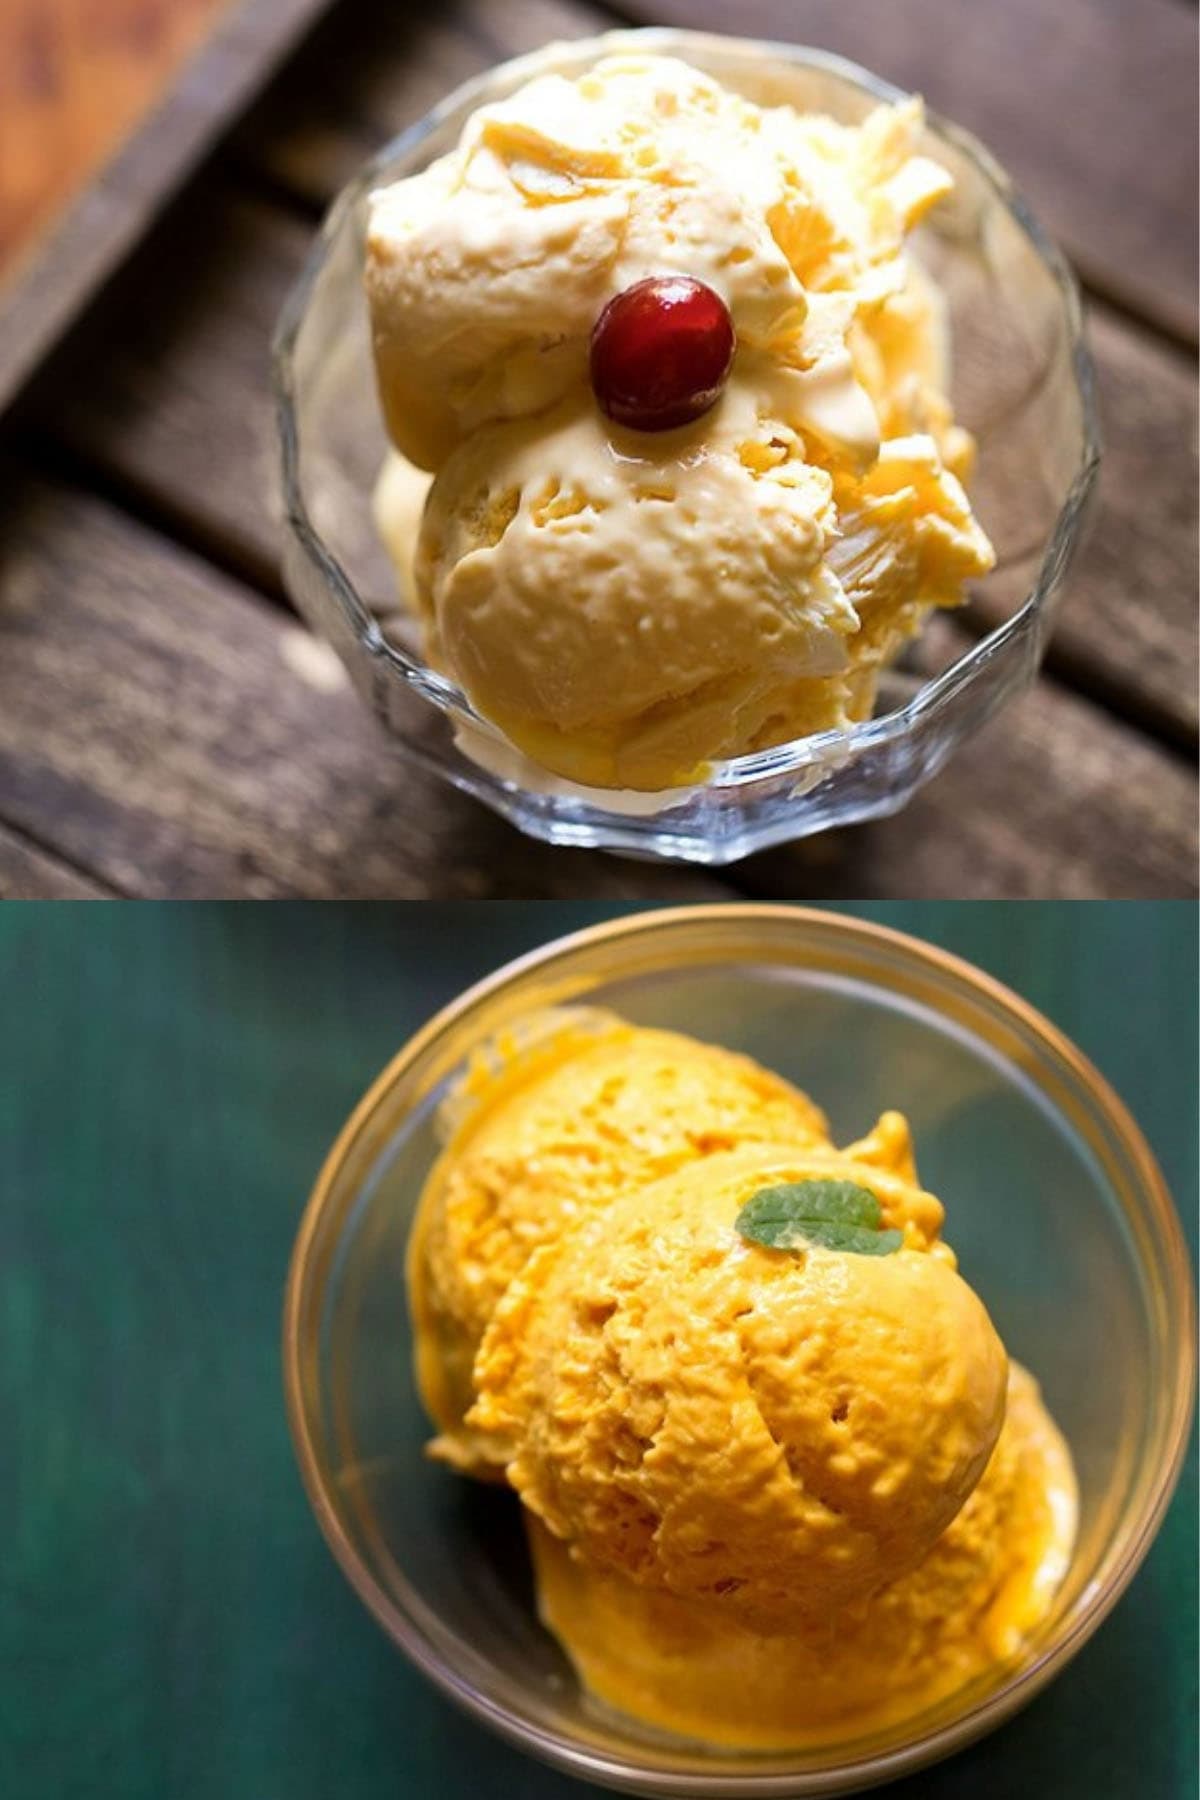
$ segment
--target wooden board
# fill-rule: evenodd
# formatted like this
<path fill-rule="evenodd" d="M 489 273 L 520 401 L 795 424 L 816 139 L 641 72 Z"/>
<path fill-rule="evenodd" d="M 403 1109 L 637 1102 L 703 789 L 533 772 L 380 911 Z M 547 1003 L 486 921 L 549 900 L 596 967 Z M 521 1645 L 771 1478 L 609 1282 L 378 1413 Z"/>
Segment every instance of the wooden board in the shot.
<path fill-rule="evenodd" d="M 22 262 L 0 292 L 0 413 L 33 369 L 141 237 L 168 198 L 199 163 L 219 135 L 241 111 L 330 0 L 236 0 L 189 63 L 161 106 L 115 157 L 98 180 L 80 196 L 33 259 Z M 31 18 L 42 22 L 41 0 L 28 0 Z M 98 18 L 89 1 L 88 30 L 95 31 Z M 19 69 L 10 64 L 10 80 L 19 77 Z"/>
<path fill-rule="evenodd" d="M 42 450 L 68 451 L 88 479 L 259 588 L 282 598 L 279 564 L 281 525 L 268 345 L 277 315 L 309 249 L 310 225 L 260 201 L 241 198 L 227 182 L 208 181 L 178 205 L 30 388 L 13 421 L 21 438 L 31 433 Z M 156 302 L 148 314 L 137 302 L 150 283 Z M 197 284 L 203 280 L 205 304 L 196 305 Z"/>
<path fill-rule="evenodd" d="M 1197 793 L 1191 767 L 1057 684 L 1044 680 L 1000 714 L 897 818 L 826 836 L 754 858 L 737 872 L 745 890 L 761 896 L 885 897 L 896 894 L 970 899 L 1188 897 L 1196 893 Z"/>
<path fill-rule="evenodd" d="M 0 278 L 32 247 L 67 201 L 94 175 L 163 91 L 187 54 L 195 49 L 227 0 L 9 0 L 0 11 Z"/>
<path fill-rule="evenodd" d="M 7 827 L 0 826 L 0 899 L 85 899 L 104 898 L 109 891 L 94 879 L 81 876 L 58 858 L 48 855 Z"/>
<path fill-rule="evenodd" d="M 1085 544 L 1070 578 L 1048 655 L 1046 667 L 1127 717 L 1184 748 L 1195 750 L 1197 729 L 1197 394 L 1195 360 L 1094 300 L 1088 311 L 1088 332 L 1097 369 L 1104 452 L 1095 505 Z M 978 612 L 988 616 L 985 583 Z"/>

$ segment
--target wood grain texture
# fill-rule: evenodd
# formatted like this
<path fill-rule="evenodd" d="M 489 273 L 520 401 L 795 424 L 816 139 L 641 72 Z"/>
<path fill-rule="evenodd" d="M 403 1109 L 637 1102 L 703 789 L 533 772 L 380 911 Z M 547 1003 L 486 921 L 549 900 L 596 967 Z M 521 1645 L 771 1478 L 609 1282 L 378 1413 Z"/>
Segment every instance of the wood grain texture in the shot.
<path fill-rule="evenodd" d="M 85 878 L 55 857 L 49 855 L 5 826 L 0 825 L 0 900 L 41 899 L 92 899 L 105 897 L 106 889 L 98 882 Z"/>
<path fill-rule="evenodd" d="M 175 897 L 296 895 L 406 898 L 575 893 L 688 897 L 729 891 L 700 873 L 648 867 L 533 844 L 465 798 L 411 770 L 363 709 L 332 657 L 284 614 L 95 501 L 58 488 L 18 486 L 9 480 L 11 514 L 0 526 L 0 813 L 125 895 Z"/>
<path fill-rule="evenodd" d="M 168 198 L 199 163 L 219 135 L 242 110 L 315 17 L 329 5 L 331 0 L 237 0 L 186 66 L 169 95 L 68 212 L 34 258 L 22 266 L 0 292 L 0 413 L 10 402 L 35 366 L 135 245 Z M 42 0 L 28 0 L 40 10 Z"/>
<path fill-rule="evenodd" d="M 103 164 L 147 110 L 229 0 L 8 0 L 0 10 L 0 277 L 28 250 L 63 205 Z"/>
<path fill-rule="evenodd" d="M 500 6 L 493 0 L 446 0 L 433 12 L 410 3 L 379 6 L 368 0 L 341 0 L 336 11 L 320 23 L 279 80 L 266 91 L 234 135 L 234 146 L 249 166 L 265 171 L 275 182 L 315 206 L 323 206 L 369 155 L 465 80 L 493 64 L 552 41 L 590 35 L 620 23 L 611 11 L 583 0 L 526 0 Z"/>
<path fill-rule="evenodd" d="M 116 486 L 175 533 L 265 590 L 280 590 L 281 507 L 270 383 L 269 342 L 276 318 L 309 250 L 311 228 L 269 204 L 242 199 L 229 185 L 207 182 L 180 201 L 35 381 L 17 409 L 14 424 L 85 459 L 91 472 Z M 152 281 L 156 304 L 147 311 L 139 301 Z"/>
<path fill-rule="evenodd" d="M 1175 0 L 1010 0 L 983 6 L 976 0 L 740 0 L 733 14 L 726 0 L 621 0 L 620 11 L 635 23 L 676 25 L 810 43 L 850 57 L 904 87 L 921 91 L 932 107 L 979 136 L 1004 164 L 1091 284 L 1177 336 L 1196 342 L 1197 16 Z"/>
<path fill-rule="evenodd" d="M 207 182 L 180 203 L 33 387 L 19 417 L 46 439 L 65 443 L 91 470 L 197 546 L 266 589 L 278 589 L 279 510 L 266 346 L 278 312 L 307 252 L 311 235 L 307 225 L 218 182 Z M 1092 533 L 1071 575 L 1051 653 L 1052 668 L 1183 747 L 1194 745 L 1196 730 L 1196 389 L 1189 360 L 1096 304 L 1091 333 L 1099 374 L 1107 448 Z M 156 304 L 148 313 L 139 300 L 152 283 Z"/>
<path fill-rule="evenodd" d="M 1082 899 L 1193 896 L 1197 885 L 1197 786 L 1189 766 L 1057 684 L 1043 680 L 1004 711 L 895 817 L 764 854 L 739 866 L 736 877 L 743 891 L 769 897 L 870 897 L 909 893 L 967 899 L 1028 898 Z"/>
<path fill-rule="evenodd" d="M 591 893 L 694 896 L 729 891 L 726 884 L 695 873 L 533 846 L 476 805 L 408 769 L 311 638 L 277 610 L 93 500 L 50 486 L 18 492 L 0 536 L 0 623 L 7 651 L 0 665 L 0 812 L 127 895 L 420 897 Z M 974 745 L 899 819 L 742 866 L 735 885 L 805 896 L 838 893 L 1122 895 L 1191 893 L 1194 885 L 1196 790 L 1189 771 L 1171 755 L 1114 727 L 1100 712 L 1043 684 Z"/>
<path fill-rule="evenodd" d="M 1088 537 L 1066 587 L 1047 660 L 1048 668 L 1185 749 L 1195 750 L 1197 738 L 1197 386 L 1194 360 L 1096 302 L 1089 309 L 1088 330 L 1096 365 L 1105 449 Z M 990 617 L 985 583 L 975 608 L 985 621 Z"/>

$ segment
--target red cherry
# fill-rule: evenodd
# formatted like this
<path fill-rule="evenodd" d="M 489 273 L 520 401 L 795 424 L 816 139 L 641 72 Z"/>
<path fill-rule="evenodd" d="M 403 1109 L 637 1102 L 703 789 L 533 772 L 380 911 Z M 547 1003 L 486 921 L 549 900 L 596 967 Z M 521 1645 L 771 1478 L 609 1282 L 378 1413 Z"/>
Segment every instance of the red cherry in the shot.
<path fill-rule="evenodd" d="M 626 288 L 607 303 L 594 326 L 590 346 L 590 378 L 599 406 L 615 423 L 643 431 L 661 431 L 688 423 L 707 411 L 719 396 L 732 362 L 736 338 L 728 309 L 719 295 L 701 281 L 681 274 L 649 277 Z"/>

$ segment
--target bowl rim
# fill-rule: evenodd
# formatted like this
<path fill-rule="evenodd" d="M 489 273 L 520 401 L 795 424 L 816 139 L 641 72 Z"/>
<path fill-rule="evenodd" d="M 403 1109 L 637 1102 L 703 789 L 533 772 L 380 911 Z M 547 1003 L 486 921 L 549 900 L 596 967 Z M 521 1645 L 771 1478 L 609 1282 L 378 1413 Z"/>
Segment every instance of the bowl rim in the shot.
<path fill-rule="evenodd" d="M 993 1729 L 1033 1698 L 1088 1641 L 1124 1593 L 1155 1538 L 1180 1474 L 1189 1437 L 1196 1386 L 1196 1307 L 1190 1257 L 1177 1211 L 1156 1159 L 1133 1116 L 1110 1083 L 1067 1035 L 1013 989 L 951 951 L 876 921 L 810 906 L 737 901 L 664 907 L 609 917 L 543 943 L 473 983 L 412 1034 L 367 1089 L 338 1133 L 313 1186 L 295 1240 L 286 1281 L 282 1325 L 283 1388 L 287 1418 L 304 1488 L 324 1537 L 343 1573 L 378 1624 L 441 1693 L 515 1746 L 578 1778 L 601 1782 L 619 1791 L 713 1797 L 847 1793 L 888 1781 L 953 1753 Z M 951 978 L 1025 1027 L 1087 1089 L 1130 1161 L 1156 1230 L 1167 1275 L 1166 1311 L 1175 1377 L 1171 1407 L 1162 1428 L 1165 1452 L 1126 1531 L 1122 1552 L 1107 1584 L 1082 1600 L 1070 1630 L 969 1712 L 910 1743 L 821 1771 L 812 1767 L 790 1774 L 767 1770 L 708 1776 L 635 1767 L 604 1750 L 586 1746 L 517 1717 L 445 1663 L 371 1575 L 342 1526 L 329 1499 L 304 1404 L 303 1325 L 315 1244 L 348 1154 L 395 1086 L 441 1035 L 506 988 L 605 942 L 672 932 L 689 923 L 727 921 L 816 928 L 838 938 L 895 951 L 932 974 Z"/>
<path fill-rule="evenodd" d="M 271 339 L 271 376 L 284 505 L 284 521 L 324 589 L 333 595 L 356 641 L 374 661 L 378 680 L 399 680 L 462 725 L 508 743 L 457 684 L 392 642 L 311 519 L 303 489 L 293 367 L 296 345 L 316 285 L 354 207 L 389 164 L 418 145 L 449 116 L 477 101 L 501 71 L 535 70 L 549 48 L 580 55 L 636 47 L 686 55 L 689 46 L 736 46 L 739 55 L 780 60 L 835 76 L 877 100 L 895 105 L 913 95 L 847 58 L 811 46 L 753 37 L 658 26 L 618 29 L 552 44 L 505 60 L 466 80 L 378 150 L 332 200 L 298 279 L 287 296 Z M 1023 195 L 987 147 L 970 132 L 926 106 L 926 127 L 974 163 L 994 196 L 1024 234 L 1055 284 L 1066 325 L 1072 378 L 1081 404 L 1081 446 L 1075 474 L 1045 540 L 1037 573 L 1021 606 L 964 649 L 948 667 L 926 680 L 904 704 L 877 717 L 733 757 L 712 760 L 704 780 L 688 791 L 714 793 L 818 767 L 827 769 L 906 738 L 929 715 L 938 716 L 1015 637 L 1024 637 L 1053 606 L 1080 537 L 1093 495 L 1102 453 L 1095 369 L 1085 336 L 1080 289 L 1070 265 Z M 1040 646 L 1027 671 L 1031 680 L 1040 659 Z M 529 793 L 513 778 L 504 786 Z"/>

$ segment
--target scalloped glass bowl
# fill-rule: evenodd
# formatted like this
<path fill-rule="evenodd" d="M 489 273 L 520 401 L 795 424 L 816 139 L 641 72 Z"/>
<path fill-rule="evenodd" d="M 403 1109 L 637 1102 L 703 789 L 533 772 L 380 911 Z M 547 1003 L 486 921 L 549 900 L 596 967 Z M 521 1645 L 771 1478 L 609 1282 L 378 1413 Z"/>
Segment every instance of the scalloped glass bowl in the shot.
<path fill-rule="evenodd" d="M 628 916 L 548 945 L 466 992 L 404 1046 L 349 1120 L 318 1179 L 295 1246 L 286 1299 L 283 1360 L 290 1422 L 308 1495 L 336 1558 L 376 1619 L 420 1669 L 479 1720 L 561 1769 L 621 1792 L 662 1796 L 801 1796 L 845 1792 L 898 1776 L 957 1749 L 1004 1720 L 1043 1686 L 1087 1640 L 1131 1579 L 1160 1522 L 1184 1453 L 1194 1383 L 1192 1282 L 1179 1223 L 1149 1150 L 1118 1099 L 1074 1047 L 1022 1000 L 973 968 L 917 940 L 838 914 L 738 903 Z M 754 1754 L 707 1748 L 653 1734 L 591 1706 L 535 1613 L 516 1497 L 460 1478 L 422 1456 L 429 1429 L 414 1391 L 402 1274 L 404 1247 L 417 1196 L 436 1151 L 435 1108 L 475 1047 L 534 1008 L 578 1001 L 610 1005 L 636 1022 L 674 1028 L 748 1052 L 813 1092 L 842 1142 L 858 1134 L 888 1105 L 904 1109 L 914 1128 L 923 1179 L 948 1201 L 950 1238 L 1012 1353 L 1035 1372 L 1075 1455 L 1081 1490 L 1080 1534 L 1072 1564 L 1049 1618 L 1017 1661 L 890 1732 L 809 1752 Z"/>
<path fill-rule="evenodd" d="M 534 837 L 719 866 L 766 846 L 897 811 L 1037 671 L 1062 580 L 1075 547 L 1100 456 L 1090 373 L 1075 284 L 1062 258 L 987 152 L 961 130 L 930 118 L 927 148 L 953 172 L 957 190 L 916 234 L 918 253 L 947 296 L 954 348 L 953 401 L 980 448 L 971 497 L 999 555 L 970 615 L 979 636 L 936 620 L 881 682 L 875 717 L 846 732 L 831 732 L 716 764 L 703 785 L 660 795 L 619 795 L 576 786 L 538 770 L 476 713 L 458 687 L 422 662 L 418 636 L 398 605 L 394 576 L 374 527 L 369 500 L 386 447 L 376 393 L 361 276 L 367 196 L 379 184 L 415 172 L 452 147 L 473 108 L 509 94 L 537 68 L 579 72 L 613 49 L 631 45 L 680 55 L 756 100 L 821 110 L 850 123 L 900 92 L 851 64 L 810 49 L 670 30 L 611 33 L 508 62 L 460 88 L 385 148 L 338 197 L 276 331 L 274 367 L 285 501 L 284 572 L 290 591 L 310 626 L 336 648 L 361 695 L 418 766 L 471 793 Z"/>

